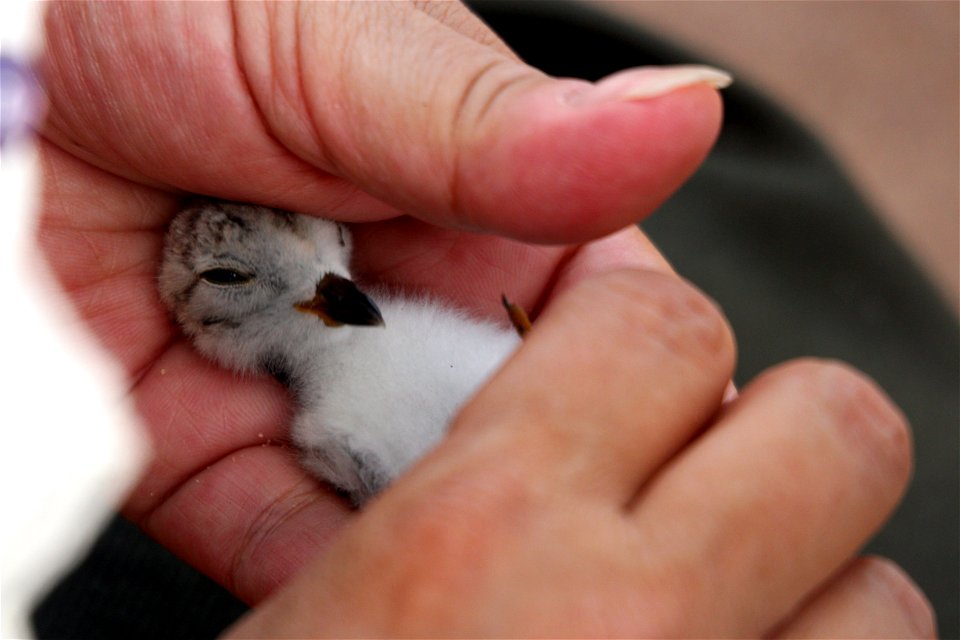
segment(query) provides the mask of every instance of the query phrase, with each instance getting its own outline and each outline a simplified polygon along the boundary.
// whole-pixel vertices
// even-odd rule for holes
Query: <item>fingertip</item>
[[[582,245],[562,264],[555,278],[553,287],[549,294],[551,300],[585,278],[598,274],[620,269],[630,269],[645,270],[671,274],[675,273],[667,260],[635,224],[630,225],[614,233],[594,241]]]
[[[458,168],[456,208],[465,225],[509,235],[521,240],[555,243],[580,242],[605,235],[644,218],[666,200],[699,166],[717,138],[722,120],[722,104],[718,91],[705,84],[689,86],[658,97],[635,100],[616,100],[572,106],[562,96],[572,90],[571,81],[549,81],[504,105],[493,121],[464,148]]]

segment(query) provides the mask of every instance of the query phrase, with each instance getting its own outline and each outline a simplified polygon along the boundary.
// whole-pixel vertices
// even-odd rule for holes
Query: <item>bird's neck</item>
[[[299,404],[309,401],[309,394],[303,393],[312,382],[323,376],[325,369],[330,367],[337,360],[336,355],[340,350],[349,348],[348,344],[353,339],[355,330],[351,327],[327,327],[318,322],[300,325],[295,331],[273,334],[272,339],[260,342],[264,345],[258,356],[256,366],[260,372],[269,374],[289,389]]]

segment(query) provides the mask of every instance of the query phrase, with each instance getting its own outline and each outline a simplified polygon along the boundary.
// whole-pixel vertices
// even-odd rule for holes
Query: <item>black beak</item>
[[[367,295],[360,291],[352,281],[334,274],[326,274],[317,285],[314,298],[294,305],[298,311],[315,315],[328,326],[352,325],[357,326],[384,326],[384,321],[380,311],[376,305]]]

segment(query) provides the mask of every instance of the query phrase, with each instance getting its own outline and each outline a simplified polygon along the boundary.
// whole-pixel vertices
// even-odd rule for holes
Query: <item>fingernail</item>
[[[672,66],[644,67],[626,70],[613,74],[582,90],[568,95],[567,100],[570,105],[579,106],[602,103],[638,101],[662,96],[683,88],[704,84],[720,90],[732,84],[732,76],[725,71],[704,65],[678,65]]]

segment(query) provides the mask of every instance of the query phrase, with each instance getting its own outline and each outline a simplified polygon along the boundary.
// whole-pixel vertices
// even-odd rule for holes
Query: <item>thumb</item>
[[[442,11],[422,10],[409,3],[304,3],[238,3],[234,5],[238,58],[251,93],[270,131],[284,146],[309,163],[350,182],[383,201],[430,222],[446,226],[491,231],[530,241],[578,242],[623,228],[652,211],[693,172],[717,137],[722,107],[715,88],[725,86],[730,77],[707,67],[667,67],[627,70],[596,83],[550,78],[519,61],[458,3]]]

